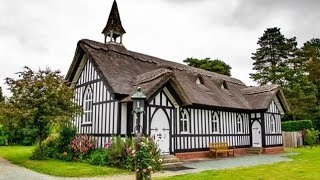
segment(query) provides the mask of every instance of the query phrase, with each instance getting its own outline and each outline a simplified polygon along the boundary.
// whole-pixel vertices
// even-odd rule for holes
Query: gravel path
[[[251,155],[243,156],[232,158],[223,158],[215,160],[208,160],[197,162],[189,162],[185,164],[185,167],[194,168],[189,170],[175,171],[168,171],[155,173],[152,177],[160,177],[178,175],[190,173],[200,172],[206,170],[215,170],[232,168],[241,167],[245,167],[258,165],[265,164],[270,164],[287,161],[291,161],[293,160],[287,157],[289,155],[297,155],[297,153],[283,153],[285,154],[267,155]],[[6,160],[0,158],[0,180],[12,180],[10,179],[19,180],[100,180],[104,179],[113,180],[128,180],[135,179],[134,175],[123,175],[108,177],[84,178],[63,178],[50,176],[38,173],[25,168],[14,165],[10,163]]]

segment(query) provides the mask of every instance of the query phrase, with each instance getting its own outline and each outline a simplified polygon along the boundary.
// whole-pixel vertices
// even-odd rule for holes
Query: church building
[[[163,154],[171,154],[181,157],[185,153],[199,155],[207,153],[209,143],[225,142],[231,147],[235,147],[237,153],[245,153],[248,148],[255,147],[262,148],[264,153],[283,151],[283,144],[281,126],[281,118],[289,109],[281,89],[278,85],[267,85],[255,87],[248,87],[238,79],[155,57],[126,49],[124,39],[125,30],[122,25],[116,1],[114,0],[107,24],[101,33],[105,36],[103,42],[84,39],[78,42],[73,60],[66,77],[71,87],[75,89],[75,100],[84,110],[84,114],[74,119],[79,134],[87,134],[95,137],[98,145],[102,147],[111,140],[112,136],[134,136],[136,120],[132,115],[133,105],[131,97],[136,91],[139,86],[147,97],[141,122],[141,129],[143,134],[154,138]]]

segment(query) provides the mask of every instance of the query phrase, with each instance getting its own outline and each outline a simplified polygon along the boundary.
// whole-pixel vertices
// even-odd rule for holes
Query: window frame
[[[276,133],[276,124],[275,117],[272,115],[271,114],[270,121],[270,132],[272,133]]]
[[[219,134],[220,132],[220,127],[219,129],[220,123],[220,117],[218,113],[217,112],[213,112],[212,114],[211,125],[211,132],[214,134]],[[215,128],[216,130],[215,132],[214,129],[214,124],[216,124]]]
[[[185,109],[183,109],[180,113],[179,129],[181,134],[186,134],[190,133],[190,121],[189,112]],[[183,128],[187,127],[186,128],[186,129]]]
[[[240,115],[238,115],[236,121],[236,125],[237,133],[243,134],[244,133],[243,122],[243,117]]]
[[[92,86],[87,86],[84,93],[83,100],[83,117],[82,124],[92,124],[93,112],[93,91],[91,87]]]

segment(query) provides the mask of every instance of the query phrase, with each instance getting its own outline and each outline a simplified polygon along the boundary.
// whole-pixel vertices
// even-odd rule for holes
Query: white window
[[[212,132],[215,133],[219,133],[219,116],[217,112],[214,112],[212,116]]]
[[[183,133],[189,133],[189,119],[188,112],[185,110],[184,109],[181,113],[180,120],[180,132]]]
[[[83,123],[91,123],[92,121],[92,117],[93,101],[93,95],[91,87],[87,87],[85,91],[83,103],[84,113]]]
[[[276,131],[275,120],[273,115],[271,115],[270,123],[270,127],[271,133],[275,133]]]
[[[238,115],[237,120],[237,132],[239,133],[243,133],[243,120],[241,115]]]
[[[198,77],[196,80],[196,84],[198,85],[203,84],[203,79],[202,81],[201,77]]]
[[[226,81],[223,81],[222,86],[221,84],[221,89],[228,89],[228,85],[227,85]]]

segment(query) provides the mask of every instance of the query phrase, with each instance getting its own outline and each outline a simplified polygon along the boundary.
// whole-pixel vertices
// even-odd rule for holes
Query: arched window
[[[217,112],[214,112],[212,115],[212,132],[215,133],[219,133],[219,116]]]
[[[181,111],[180,118],[180,132],[183,133],[189,133],[189,118],[187,110],[183,109],[185,110]]]
[[[92,117],[93,101],[93,92],[90,86],[86,88],[83,101],[84,115],[84,117],[83,122],[86,123],[91,123],[92,121]]]
[[[237,121],[236,125],[237,123],[237,132],[239,133],[243,133],[243,120],[241,115],[238,115],[237,119],[236,123]]]
[[[276,127],[275,120],[273,115],[271,115],[270,122],[270,129],[271,133],[275,133],[276,131]]]

